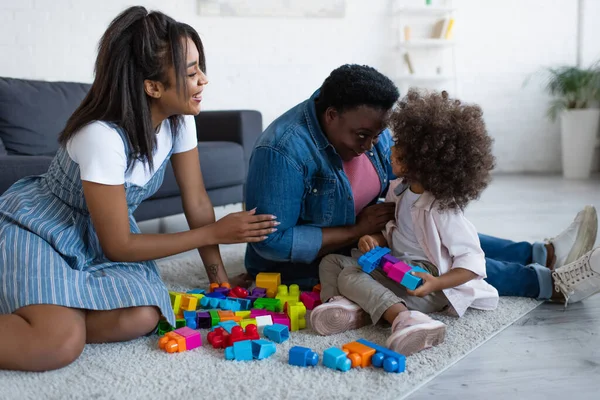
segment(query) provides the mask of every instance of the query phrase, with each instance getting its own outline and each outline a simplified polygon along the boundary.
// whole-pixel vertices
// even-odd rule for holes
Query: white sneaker
[[[587,205],[578,213],[573,222],[562,232],[557,236],[547,241],[553,245],[556,258],[553,269],[559,268],[580,258],[592,249],[596,240],[598,223],[596,209],[592,206]]]
[[[565,297],[565,304],[578,302],[594,294],[600,292],[600,247],[597,247],[579,259],[569,264],[563,266],[555,270],[552,274],[554,281],[556,291],[560,291]]]
[[[394,320],[392,326],[392,333],[386,342],[386,346],[390,349],[406,356],[442,343],[445,337],[446,325],[439,321],[434,320],[430,316],[418,311],[402,311]]]
[[[318,306],[310,313],[310,323],[313,329],[318,333],[325,336],[336,334],[350,330],[357,329],[370,323],[369,315],[355,303],[342,296],[334,296],[329,301]]]

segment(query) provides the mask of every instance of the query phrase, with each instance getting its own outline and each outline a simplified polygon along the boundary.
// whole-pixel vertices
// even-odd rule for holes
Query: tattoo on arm
[[[218,268],[219,268],[218,264],[211,264],[206,268],[207,270],[207,274],[210,281],[217,281],[217,283],[221,283],[218,280]]]

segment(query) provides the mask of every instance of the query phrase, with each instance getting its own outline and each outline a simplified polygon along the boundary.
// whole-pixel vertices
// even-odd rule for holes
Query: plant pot
[[[600,122],[600,109],[578,109],[563,111],[560,116],[561,132],[563,176],[568,179],[584,179],[590,177],[593,156],[597,142],[597,135]]]

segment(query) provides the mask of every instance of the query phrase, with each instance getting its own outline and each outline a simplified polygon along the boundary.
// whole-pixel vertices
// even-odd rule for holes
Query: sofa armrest
[[[10,186],[20,179],[29,176],[40,175],[47,172],[53,158],[49,156],[31,156],[9,155],[7,156],[0,156],[0,194],[4,193]]]
[[[195,117],[196,121],[197,135],[199,141],[226,141],[238,143],[243,147],[245,166],[245,171],[247,171],[250,157],[254,146],[258,138],[262,132],[262,116],[260,112],[253,110],[232,110],[230,111],[202,111]]]

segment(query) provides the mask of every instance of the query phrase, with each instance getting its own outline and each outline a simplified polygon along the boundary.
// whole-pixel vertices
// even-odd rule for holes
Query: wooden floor
[[[566,311],[561,305],[544,304],[525,316],[409,396],[411,400],[437,398],[447,400],[456,399],[567,400],[600,399],[600,293],[578,304],[570,305]],[[465,213],[480,232],[519,241],[538,241],[555,236],[571,223],[577,212],[586,204],[593,204],[600,210],[600,178],[583,181],[569,181],[556,176],[496,176],[480,200],[469,206]],[[166,220],[168,232],[186,229],[185,219],[180,215]],[[226,213],[241,210],[240,205],[216,209],[217,219]],[[143,231],[151,232],[158,226],[154,220],[143,224]],[[186,256],[197,257],[195,250]]]
[[[411,400],[436,398],[451,399],[476,399],[579,400],[600,398],[600,293],[580,303],[571,305],[565,310],[562,305],[545,303],[500,333],[408,397]],[[481,200],[466,212],[481,231],[520,240],[537,240],[556,235],[584,204],[592,204],[600,209],[600,181],[566,181],[556,177],[533,177],[504,176],[496,178]]]

